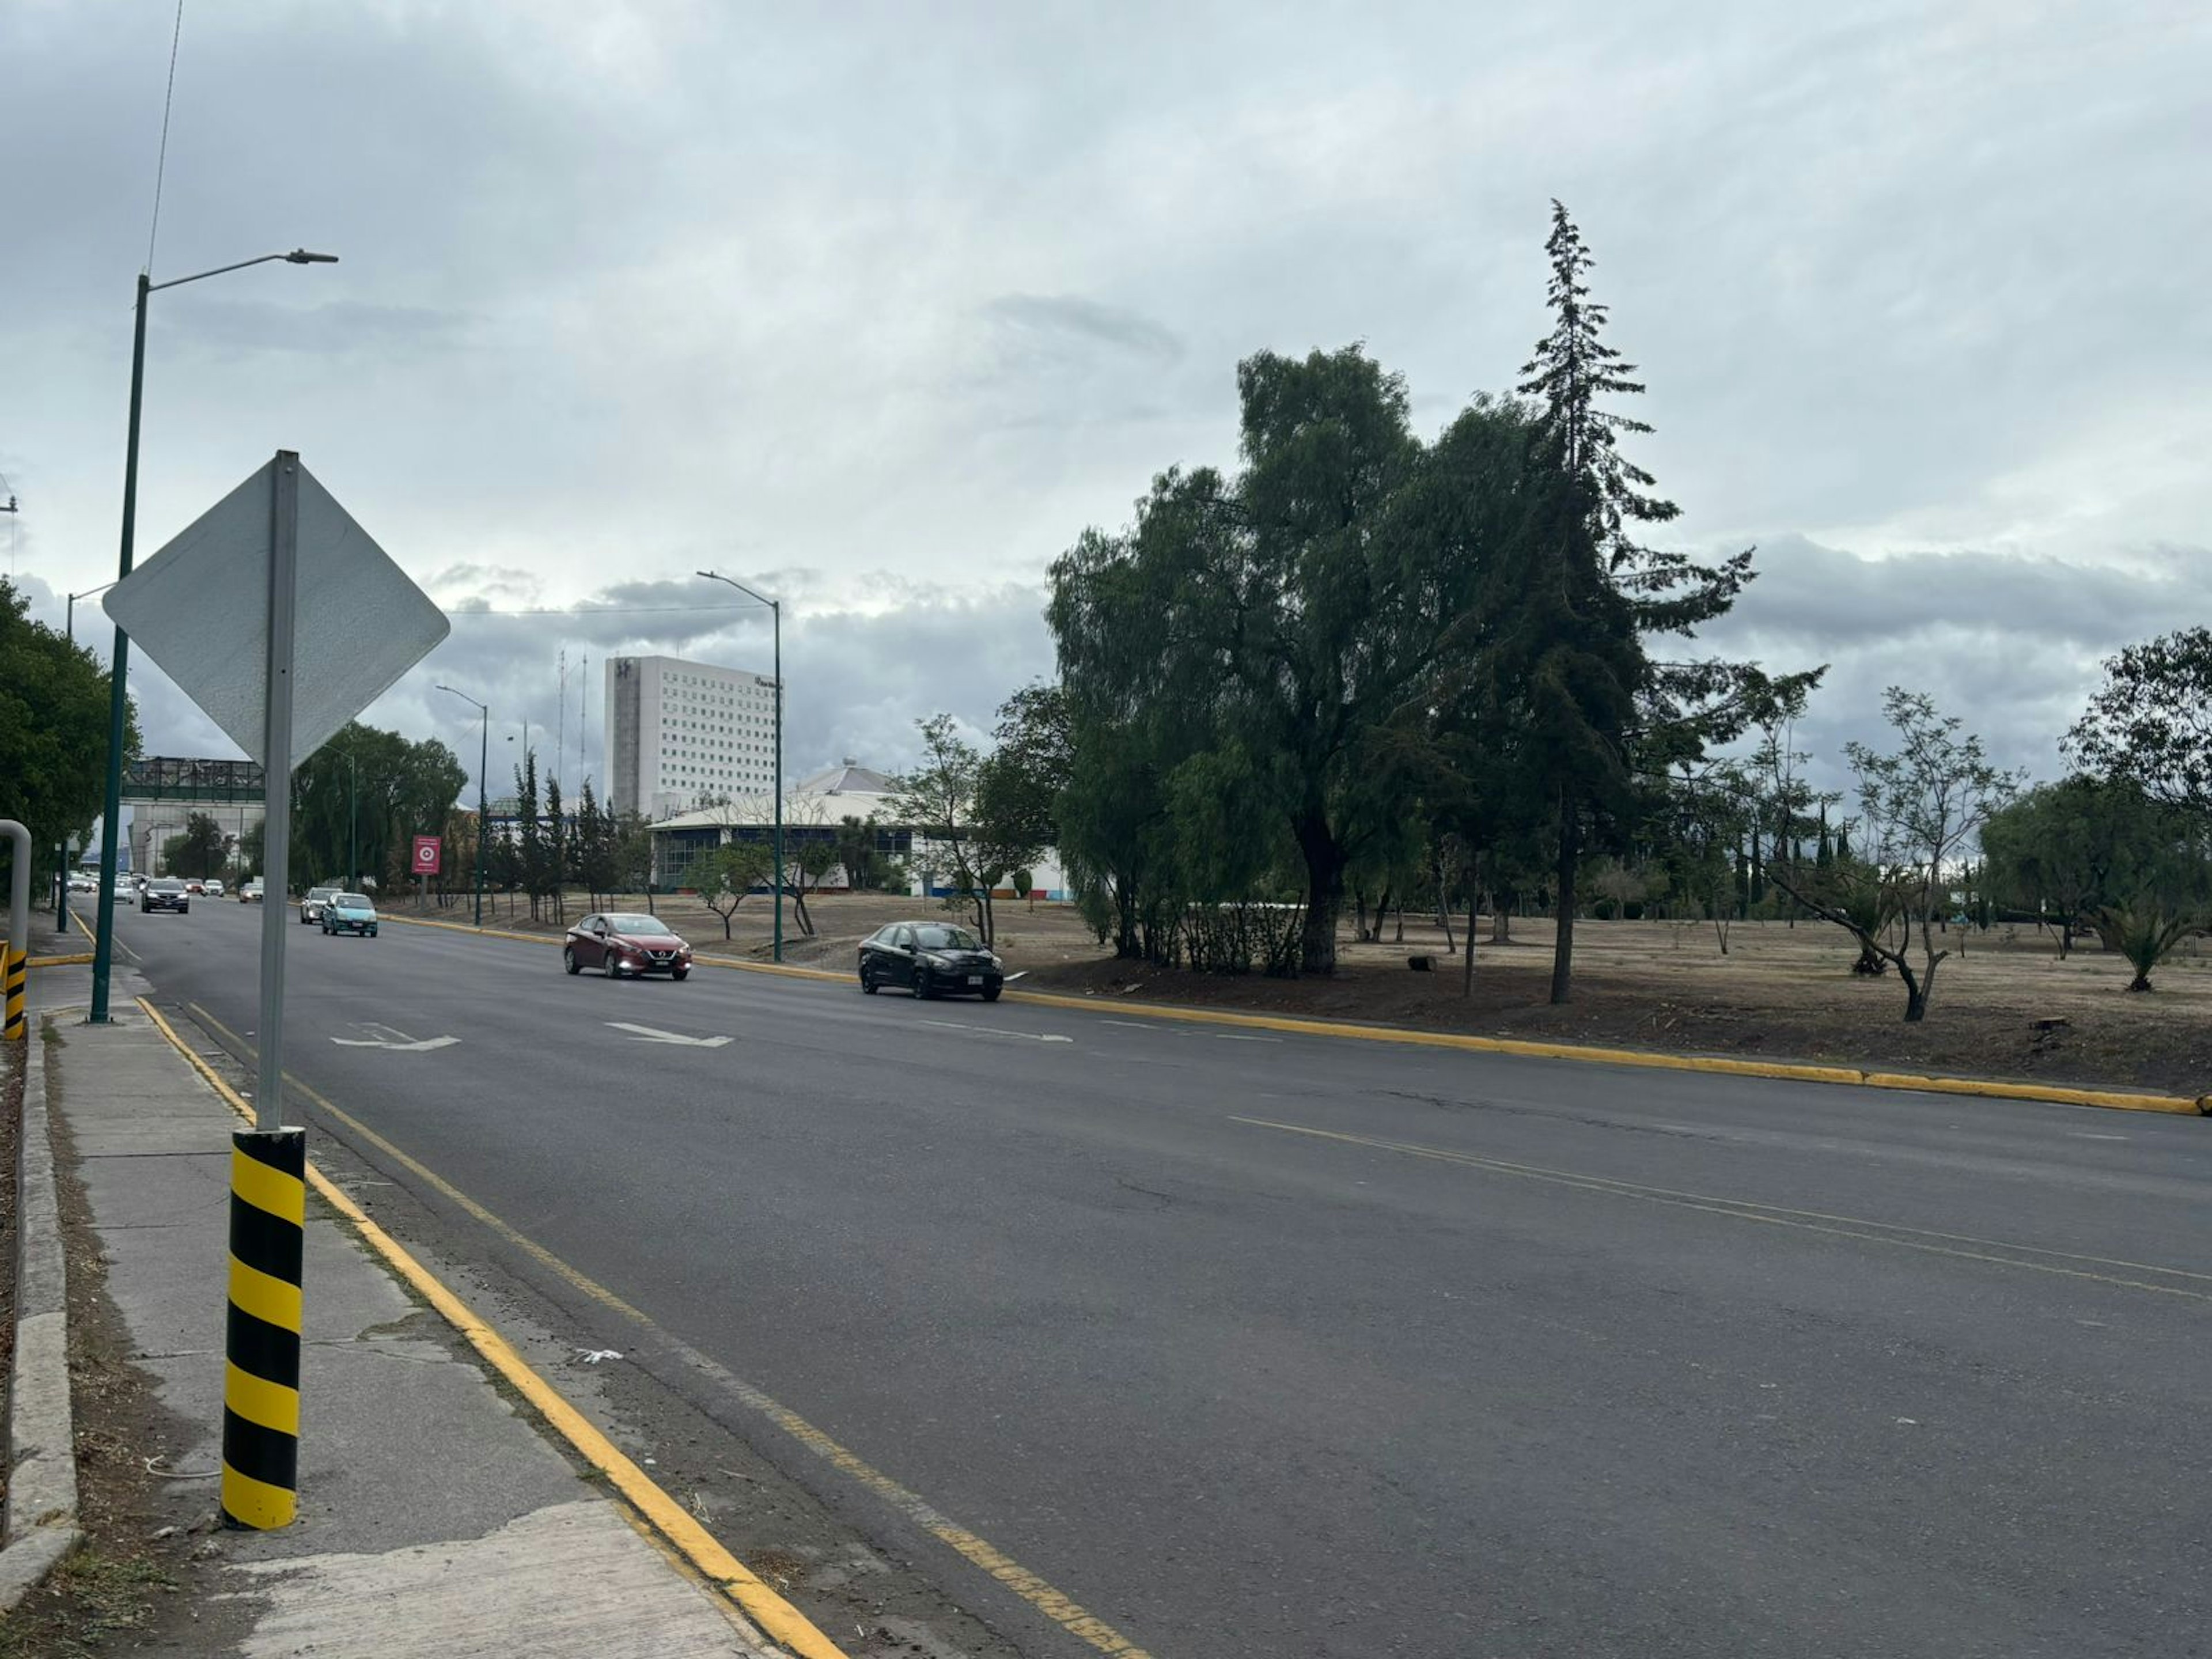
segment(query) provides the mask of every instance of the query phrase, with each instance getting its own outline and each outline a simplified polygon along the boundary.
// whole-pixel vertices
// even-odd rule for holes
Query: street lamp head
[[[339,263],[338,256],[325,253],[311,252],[304,249],[296,249],[283,257],[287,262],[300,264],[323,263]]]

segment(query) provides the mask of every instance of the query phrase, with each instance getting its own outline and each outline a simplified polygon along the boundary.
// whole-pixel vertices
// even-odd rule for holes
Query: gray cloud
[[[185,16],[156,273],[172,275],[301,243],[339,252],[336,267],[263,266],[155,297],[149,327],[140,550],[157,546],[278,447],[296,448],[381,544],[458,612],[667,592],[696,606],[690,570],[719,563],[787,585],[796,731],[804,664],[808,753],[890,746],[947,684],[975,721],[1047,651],[1034,612],[1044,566],[1089,523],[1118,523],[1155,471],[1234,457],[1236,360],[1365,338],[1433,426],[1476,389],[1506,386],[1541,327],[1546,203],[1564,197],[1590,237],[1617,343],[1651,385],[1638,455],[1684,507],[1686,544],[1764,544],[1767,574],[1723,637],[1836,667],[1808,728],[1838,738],[1891,677],[1929,679],[2031,758],[2118,641],[2204,617],[2182,570],[2212,520],[2212,405],[2202,397],[2212,220],[2197,212],[2212,9],[2013,0],[1832,9],[1597,1],[1571,15],[1443,8],[1399,15],[1295,0],[1255,31],[1247,8],[1140,4],[1092,17],[975,5],[772,15],[551,1],[306,9],[197,2]],[[11,157],[8,306],[0,308],[0,461],[24,498],[22,562],[57,592],[112,574],[133,274],[144,257],[168,19],[123,0],[0,8],[0,62],[27,67],[0,101],[0,154]],[[550,715],[555,653],[646,647],[764,656],[765,627],[736,613],[694,610],[622,618],[463,618],[445,651],[512,708]],[[459,721],[410,680],[387,699],[391,722],[456,733]]]
[[[1140,313],[1075,295],[1000,295],[984,307],[986,316],[1019,337],[1046,343],[1048,349],[1057,349],[1067,341],[1121,351],[1158,363],[1172,364],[1184,356],[1184,343],[1167,327]]]
[[[175,307],[174,327],[184,342],[220,353],[270,351],[340,356],[450,350],[465,343],[479,319],[465,314],[420,307],[378,305],[341,300],[318,305],[299,306],[205,300],[195,305]]]

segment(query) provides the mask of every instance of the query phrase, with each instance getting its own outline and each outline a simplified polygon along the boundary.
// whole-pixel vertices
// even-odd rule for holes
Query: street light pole
[[[115,883],[118,867],[121,781],[128,716],[127,672],[128,635],[119,625],[114,630],[110,666],[111,701],[103,799],[103,839],[88,1024],[109,1024],[110,983],[113,946]],[[148,301],[151,293],[263,263],[276,261],[301,264],[337,262],[337,256],[295,249],[290,252],[266,255],[155,285],[145,270],[137,276],[118,582],[129,576],[132,571]],[[264,764],[283,766],[284,757],[268,757]]]
[[[349,769],[349,874],[346,884],[349,891],[359,886],[357,842],[357,756],[349,747],[347,754]]]
[[[70,643],[74,643],[73,621],[74,604],[77,599],[92,596],[116,585],[112,580],[83,591],[67,594],[65,632]]]
[[[698,571],[697,575],[731,585],[771,610],[773,623],[773,667],[775,704],[774,734],[775,778],[773,852],[775,870],[773,947],[772,959],[780,964],[783,958],[783,896],[787,876],[784,852],[783,714],[784,690],[781,667],[781,601],[765,597],[734,578],[711,571]]]
[[[477,838],[477,864],[475,879],[474,925],[480,928],[483,921],[483,902],[485,875],[486,839],[489,830],[487,796],[489,706],[452,687],[441,684],[434,688],[458,696],[479,708],[483,723],[480,734],[479,819]]]

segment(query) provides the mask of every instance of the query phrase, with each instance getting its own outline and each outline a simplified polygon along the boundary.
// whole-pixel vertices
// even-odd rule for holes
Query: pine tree
[[[565,889],[568,872],[569,838],[558,776],[549,775],[545,784],[546,818],[544,877],[544,889],[555,923],[565,923]]]
[[[1815,858],[1815,868],[1825,871],[1833,867],[1834,859],[1824,800],[1820,810],[1818,838]]]
[[[1553,325],[1522,369],[1519,391],[1536,405],[1539,473],[1552,479],[1528,521],[1534,562],[1515,616],[1500,632],[1520,647],[1500,654],[1507,672],[1531,672],[1524,714],[1532,734],[1530,774],[1549,789],[1556,838],[1554,879],[1558,923],[1550,1000],[1569,1000],[1577,862],[1591,831],[1619,836],[1640,807],[1639,786],[1741,732],[1755,716],[1808,688],[1819,673],[1771,682],[1752,664],[1654,659],[1644,642],[1663,635],[1686,635],[1728,611],[1752,573],[1749,550],[1712,566],[1638,541],[1638,527],[1675,520],[1680,508],[1654,492],[1656,479],[1619,451],[1619,435],[1649,434],[1650,425],[1600,404],[1599,399],[1642,394],[1635,367],[1601,338],[1608,312],[1592,298],[1587,276],[1594,262],[1565,206],[1556,201],[1547,249],[1553,270],[1547,294]]]
[[[539,898],[544,888],[545,840],[538,802],[538,791],[534,751],[526,753],[522,765],[516,769],[517,807],[515,827],[517,877],[530,901],[532,919],[536,920],[539,913]]]

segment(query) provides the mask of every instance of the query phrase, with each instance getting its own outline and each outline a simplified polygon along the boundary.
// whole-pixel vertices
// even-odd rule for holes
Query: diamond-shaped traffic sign
[[[102,606],[112,620],[250,757],[267,763],[268,574],[271,553],[275,470],[282,464],[295,469],[299,489],[289,767],[295,768],[448,635],[449,620],[294,457],[281,454],[257,471],[107,592]]]

